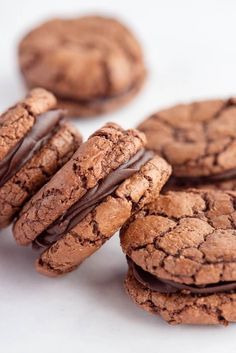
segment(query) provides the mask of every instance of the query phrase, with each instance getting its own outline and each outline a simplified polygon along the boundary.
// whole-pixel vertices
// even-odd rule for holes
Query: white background
[[[160,319],[139,310],[124,293],[122,282],[126,271],[126,264],[116,236],[72,274],[59,279],[48,279],[34,272],[33,262],[37,254],[30,249],[20,248],[15,245],[8,230],[3,230],[0,239],[0,353],[41,353],[80,352],[154,352],[177,353],[194,352],[235,353],[236,347],[235,324],[227,328],[219,327],[170,327]],[[144,90],[133,102],[118,112],[102,117],[86,120],[79,120],[77,124],[85,137],[107,121],[115,121],[126,127],[133,127],[146,116],[160,107],[182,101],[208,97],[217,97],[233,95],[236,91],[236,1],[184,0],[163,1],[139,0],[75,0],[37,0],[0,0],[0,107],[2,111],[24,95],[25,91],[18,71],[16,51],[17,43],[24,33],[37,23],[51,17],[60,16],[74,16],[90,12],[110,14],[121,18],[135,31],[143,44],[149,69],[149,78]]]

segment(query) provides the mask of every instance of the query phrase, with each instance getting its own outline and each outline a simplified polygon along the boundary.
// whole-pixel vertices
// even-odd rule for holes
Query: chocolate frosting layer
[[[64,116],[64,111],[58,109],[56,110],[51,110],[40,115],[35,118],[35,122],[33,126],[26,136],[17,143],[16,145],[0,163],[0,187],[6,183],[11,177],[17,173],[21,168],[32,156],[51,135],[53,130],[59,123]]]
[[[104,179],[98,183],[95,187],[91,189],[79,200],[71,207],[58,219],[34,240],[33,245],[34,248],[43,247],[47,247],[59,240],[64,234],[68,232],[86,216],[90,212],[107,196],[111,194],[122,182],[140,170],[141,166],[142,166],[153,157],[154,153],[153,152],[142,149],[127,162],[112,172]]]
[[[236,289],[236,282],[220,282],[215,284],[211,284],[203,286],[187,285],[167,280],[162,279],[144,270],[139,266],[132,261],[128,256],[127,259],[128,263],[133,272],[135,278],[139,282],[151,290],[166,294],[181,292],[191,293],[196,294],[212,294],[231,291]]]

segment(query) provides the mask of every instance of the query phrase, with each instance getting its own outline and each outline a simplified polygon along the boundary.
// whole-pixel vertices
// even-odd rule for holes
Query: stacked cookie
[[[225,324],[236,321],[236,254],[236,214],[235,210],[236,192],[232,191],[199,190],[194,189],[186,191],[170,191],[158,198],[130,219],[121,231],[121,245],[127,257],[129,268],[125,284],[127,292],[136,303],[145,310],[152,313],[161,315],[166,321],[172,324]]]
[[[170,324],[225,324],[236,321],[236,214],[236,191],[233,191],[236,184],[236,111],[235,98],[225,100],[212,100],[179,105],[154,114],[139,125],[139,129],[146,133],[149,149],[158,153],[172,165],[173,172],[165,188],[166,192],[131,218],[121,230],[121,245],[127,257],[129,268],[125,284],[128,293],[135,302],[145,310],[160,315]]]
[[[127,258],[128,272],[125,282],[126,291],[138,305],[147,311],[160,315],[170,324],[225,324],[236,321],[236,99],[205,101],[179,105],[154,114],[134,129],[125,130],[114,123],[107,124],[95,132],[83,144],[80,133],[65,120],[65,116],[91,116],[106,112],[121,106],[135,95],[142,87],[146,74],[142,50],[134,35],[121,23],[113,19],[96,16],[87,16],[78,19],[52,20],[43,24],[29,33],[21,42],[19,48],[19,58],[21,71],[28,87],[45,87],[32,89],[25,98],[0,116],[0,228],[4,227],[13,222],[13,232],[16,242],[23,246],[29,245],[40,252],[35,266],[37,271],[48,276],[58,276],[73,270],[96,251],[120,229],[121,246]]]

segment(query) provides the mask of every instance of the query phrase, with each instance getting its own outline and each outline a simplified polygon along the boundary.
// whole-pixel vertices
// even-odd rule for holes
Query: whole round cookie
[[[19,60],[22,73],[29,87],[41,86],[51,90],[58,98],[60,107],[66,108],[71,116],[92,116],[118,108],[132,98],[140,90],[146,75],[141,47],[132,33],[121,23],[114,19],[98,16],[85,16],[80,18],[70,19],[53,19],[36,28],[23,38],[19,46]]]
[[[18,244],[24,245],[33,244],[33,246],[44,250],[36,263],[37,270],[45,275],[55,276],[71,271],[85,259],[101,247],[124,223],[131,215],[153,199],[154,195],[158,193],[170,175],[171,169],[164,159],[145,149],[145,138],[143,134],[134,129],[124,130],[116,124],[108,124],[94,133],[86,142],[82,144],[70,160],[25,206],[14,226],[14,235]]]
[[[154,114],[137,127],[147,135],[147,147],[152,150],[156,151],[168,161],[173,166],[173,178],[175,184],[188,185],[211,183],[235,178],[236,174],[236,100],[233,98],[226,100],[218,100],[202,101],[189,104],[181,104],[168,109],[163,110]]]
[[[174,324],[180,323],[187,324],[215,324],[236,321],[236,213],[235,209],[236,201],[236,192],[230,191],[202,190],[193,189],[185,191],[172,191],[160,196],[153,202],[134,215],[123,227],[121,231],[121,246],[128,259],[129,270],[125,284],[128,292],[135,301],[146,310],[159,314],[168,322]]]
[[[43,89],[38,89],[31,90],[26,98],[9,109],[0,116],[0,228],[7,226],[17,214],[23,205],[41,186],[47,182],[50,178],[61,166],[67,162],[78,147],[81,142],[81,136],[71,125],[62,120],[65,115],[63,110],[55,109],[56,103],[56,99],[51,93]]]

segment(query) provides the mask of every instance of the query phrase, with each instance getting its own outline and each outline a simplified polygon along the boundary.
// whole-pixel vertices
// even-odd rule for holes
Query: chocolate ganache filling
[[[0,163],[0,187],[6,183],[10,178],[18,172],[21,168],[33,155],[42,145],[45,142],[49,139],[57,126],[65,115],[63,110],[55,109],[57,110],[51,110],[40,115],[35,118],[35,122],[33,126],[26,136],[21,139]]]
[[[95,187],[91,189],[80,199],[74,204],[60,217],[33,241],[33,248],[46,247],[51,245],[61,238],[75,226],[107,196],[112,194],[122,182],[140,170],[141,167],[154,156],[153,152],[142,149],[135,154],[129,161],[119,167],[98,183]]]
[[[144,270],[139,266],[133,262],[131,258],[127,257],[128,264],[131,269],[136,280],[143,285],[148,288],[154,291],[161,293],[168,294],[180,292],[182,291],[186,293],[199,294],[212,294],[231,291],[236,289],[236,282],[219,282],[215,284],[211,284],[203,286],[189,285],[183,284],[168,280],[162,279]]]
[[[202,184],[207,184],[213,182],[215,182],[226,181],[236,177],[236,168],[235,168],[224,172],[207,176],[201,176],[197,177],[187,176],[179,177],[181,176],[174,176],[172,179],[174,185],[181,186],[192,186]]]

